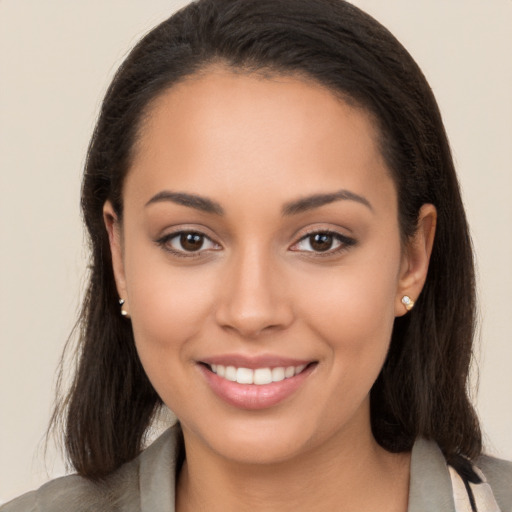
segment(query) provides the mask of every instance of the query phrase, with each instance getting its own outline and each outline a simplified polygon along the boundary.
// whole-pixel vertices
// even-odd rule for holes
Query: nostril
[[[244,272],[234,272],[228,279],[223,289],[223,293],[218,298],[215,309],[216,323],[226,331],[232,331],[246,338],[256,338],[262,334],[287,327],[293,319],[291,303],[286,296],[283,286],[279,286],[277,279],[272,279],[267,272],[264,276],[261,270],[256,271],[247,264],[244,268]],[[255,265],[258,269],[262,265]]]

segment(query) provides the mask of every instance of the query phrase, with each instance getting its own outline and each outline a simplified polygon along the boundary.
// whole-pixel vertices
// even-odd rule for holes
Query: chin
[[[363,415],[345,412],[336,417],[322,414],[323,419],[330,418],[320,426],[314,419],[316,411],[312,410],[303,416],[298,410],[291,415],[283,411],[271,415],[252,412],[244,417],[232,418],[225,423],[217,416],[218,420],[212,423],[206,431],[202,428],[188,428],[182,423],[186,443],[187,438],[195,444],[198,440],[209,452],[235,463],[247,465],[269,465],[297,461],[306,454],[329,449],[332,444],[338,447],[348,441],[347,446],[354,446],[364,430],[359,420]],[[367,407],[363,407],[359,412],[365,412]]]
[[[303,452],[311,441],[304,432],[297,432],[292,436],[281,433],[273,429],[267,431],[259,432],[257,436],[247,436],[240,432],[223,439],[212,439],[210,448],[224,458],[237,463],[247,465],[271,465],[286,462],[293,459]]]

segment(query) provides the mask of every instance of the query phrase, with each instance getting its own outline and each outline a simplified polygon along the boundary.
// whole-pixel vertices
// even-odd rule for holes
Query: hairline
[[[218,57],[201,63],[189,72],[184,74],[177,79],[161,87],[147,102],[142,108],[136,121],[133,141],[130,151],[129,161],[123,179],[121,198],[123,198],[126,180],[132,167],[137,154],[143,143],[145,129],[150,121],[152,115],[162,101],[165,95],[176,86],[190,82],[203,79],[216,72],[229,73],[241,76],[256,78],[265,81],[272,81],[277,78],[302,82],[304,84],[320,88],[334,96],[337,101],[366,116],[372,129],[371,137],[384,164],[384,170],[391,179],[395,188],[397,203],[400,199],[397,179],[385,151],[385,142],[387,135],[377,114],[369,107],[349,93],[333,86],[329,86],[313,75],[303,70],[293,70],[283,69],[278,66],[244,63],[240,65],[232,62],[228,58]],[[403,232],[398,215],[402,250],[407,242],[407,236]],[[118,213],[120,222],[122,215],[122,211]],[[399,214],[399,209],[397,204],[397,215]]]

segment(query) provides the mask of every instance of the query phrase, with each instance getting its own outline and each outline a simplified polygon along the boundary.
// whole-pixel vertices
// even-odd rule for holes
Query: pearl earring
[[[407,311],[411,311],[413,308],[415,303],[408,295],[404,295],[401,300],[402,303],[405,307]]]
[[[124,317],[129,318],[129,315],[127,311],[123,308],[122,307],[124,305],[125,301],[124,299],[119,299],[119,305],[121,306],[121,315]]]

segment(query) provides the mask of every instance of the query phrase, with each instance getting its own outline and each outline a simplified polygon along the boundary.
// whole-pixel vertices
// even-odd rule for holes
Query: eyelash
[[[324,251],[303,251],[307,253],[312,253],[316,257],[325,257],[337,255],[347,250],[351,247],[357,244],[357,240],[328,229],[318,229],[310,231],[305,234],[296,242],[292,246],[292,247],[296,246],[303,241],[307,240],[316,235],[326,235],[331,237],[340,244],[337,248]]]
[[[334,249],[328,249],[324,251],[303,251],[291,248],[292,251],[297,252],[311,253],[315,257],[326,257],[336,255],[341,253],[353,246],[357,244],[357,240],[328,229],[311,230],[305,234],[290,247],[296,246],[302,242],[316,235],[326,235],[331,237],[341,245]],[[178,257],[185,258],[196,258],[204,256],[204,252],[212,249],[200,249],[196,251],[176,250],[168,244],[173,240],[184,235],[196,235],[202,238],[203,244],[207,241],[219,247],[221,247],[208,236],[200,231],[190,230],[183,230],[172,233],[166,235],[157,240],[156,243],[168,252]],[[216,251],[220,249],[213,249]]]
[[[210,237],[203,233],[199,231],[191,230],[183,230],[167,234],[162,237],[155,242],[165,250],[175,256],[183,258],[195,258],[200,257],[204,255],[205,249],[200,249],[196,251],[177,250],[169,245],[171,241],[184,235],[196,235],[202,238],[204,244],[206,240],[210,241],[213,244],[220,247],[219,245],[214,242]]]

